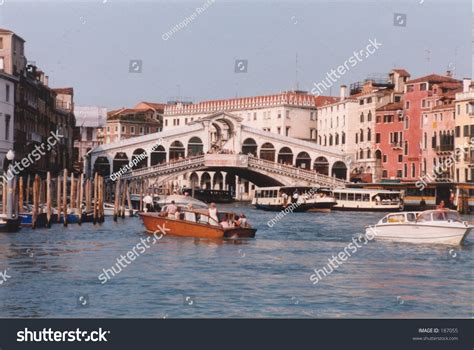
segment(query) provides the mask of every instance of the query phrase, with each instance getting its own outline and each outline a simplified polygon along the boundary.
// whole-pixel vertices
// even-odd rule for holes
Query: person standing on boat
[[[295,190],[292,197],[292,201],[293,203],[297,203],[298,201],[299,195],[298,190]]]
[[[171,218],[175,219],[176,211],[177,213],[178,209],[176,205],[175,206],[175,201],[171,201],[171,203],[167,208],[167,214],[168,218]]]
[[[449,207],[451,209],[455,209],[454,200],[455,202],[455,197],[454,193],[452,189],[450,189]]]
[[[286,207],[288,203],[288,193],[287,195],[284,191],[281,196],[283,200],[283,206]]]
[[[209,219],[210,217],[209,223],[212,225],[219,225],[218,213],[216,205],[213,201],[210,205],[208,210],[209,214]]]
[[[424,198],[422,196],[422,198],[420,202],[420,209],[421,211],[425,211],[426,209],[426,202]]]

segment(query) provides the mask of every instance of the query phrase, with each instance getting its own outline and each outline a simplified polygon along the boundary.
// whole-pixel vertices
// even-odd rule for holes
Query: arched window
[[[371,122],[372,120],[372,115],[370,110],[367,117],[368,122]]]
[[[364,123],[364,116],[363,111],[360,116],[360,122],[363,123]]]
[[[334,135],[330,134],[329,139],[329,146],[332,146],[333,144],[333,136]]]
[[[416,174],[416,167],[414,163],[412,163],[412,172],[411,177],[414,178],[415,178]]]
[[[336,146],[339,145],[339,135],[337,132],[335,135],[335,144]]]
[[[404,164],[404,177],[407,178],[408,176],[408,168],[407,164]]]
[[[369,149],[367,149],[367,158],[370,159],[371,157],[371,150]]]
[[[369,127],[367,130],[367,141],[371,141],[371,130]]]
[[[345,132],[342,132],[341,140],[341,144],[344,145],[346,141],[346,136]]]
[[[364,142],[364,133],[363,129],[360,129],[360,142]]]
[[[360,153],[359,151],[360,157],[358,158],[363,159],[364,159],[364,153],[362,149],[360,149]]]

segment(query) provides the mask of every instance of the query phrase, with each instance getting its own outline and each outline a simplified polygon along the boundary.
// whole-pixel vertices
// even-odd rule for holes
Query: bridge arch
[[[115,173],[121,170],[121,169],[129,164],[129,160],[127,154],[124,152],[117,152],[113,160],[113,172]]]
[[[266,160],[272,161],[275,162],[275,157],[276,151],[274,145],[271,143],[267,142],[263,144],[260,149],[260,158]]]
[[[257,153],[258,147],[257,142],[252,138],[246,138],[243,143],[242,146],[242,153],[245,155],[251,154],[256,157],[257,157]]]
[[[148,163],[148,156],[144,149],[140,148],[138,148],[133,152],[132,157],[132,162],[137,165],[133,165],[132,169],[138,169],[146,167]]]
[[[151,152],[150,158],[151,162],[151,166],[152,166],[164,163],[166,162],[167,154],[166,150],[165,149],[162,145],[159,145],[155,150]]]
[[[194,136],[195,137],[191,137],[189,141],[188,140],[187,153],[188,157],[190,157],[204,154],[203,149],[204,151],[204,145],[202,140],[198,137]]]
[[[212,180],[211,176],[208,172],[204,172],[203,174],[202,172],[201,178],[200,187],[204,189],[212,189]]]
[[[305,169],[311,169],[311,159],[310,155],[306,152],[303,151],[298,154],[296,158],[295,165],[297,167]]]
[[[282,148],[281,148],[278,154],[278,163],[284,163],[282,164],[292,165],[293,163],[293,154],[292,150],[288,147],[284,147]]]
[[[105,177],[110,175],[110,171],[111,171],[110,167],[110,163],[108,158],[104,156],[103,156],[96,158],[94,165],[94,170],[93,172]]]
[[[337,161],[333,164],[332,169],[332,176],[337,178],[345,180],[347,177],[347,171],[348,171],[347,167],[345,163],[341,161]]]
[[[178,140],[175,140],[170,146],[169,153],[169,157],[170,161],[175,160],[186,157],[185,156],[185,148],[182,142]]]
[[[316,172],[325,175],[329,175],[329,162],[326,157],[321,156],[317,158],[316,158],[314,163],[313,168]]]

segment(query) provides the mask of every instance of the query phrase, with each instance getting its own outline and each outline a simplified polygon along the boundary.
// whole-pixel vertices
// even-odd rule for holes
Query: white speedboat
[[[114,216],[114,204],[106,203],[104,203],[104,215],[107,216]],[[125,210],[125,216],[128,217],[132,217],[137,216],[138,212],[138,210],[133,209],[131,212],[128,208],[128,206]]]
[[[366,236],[374,236],[375,240],[384,240],[411,243],[432,244],[460,245],[465,239],[474,227],[467,222],[462,220],[458,212],[446,209],[439,209],[420,212],[404,212],[392,213],[385,216],[375,225],[366,227]]]

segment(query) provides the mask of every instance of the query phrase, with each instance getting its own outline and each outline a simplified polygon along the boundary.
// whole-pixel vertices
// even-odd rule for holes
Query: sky
[[[309,91],[332,70],[345,63],[355,51],[364,50],[371,39],[382,45],[377,50],[339,77],[328,94],[338,95],[339,86],[363,80],[369,76],[386,74],[393,68],[406,68],[413,78],[432,73],[444,73],[450,68],[459,79],[472,76],[472,3],[468,0],[339,1],[299,0],[285,1],[233,1],[225,0],[161,1],[88,0],[84,1],[46,1],[0,0],[0,27],[14,31],[26,41],[25,55],[48,75],[51,87],[74,87],[76,105],[94,105],[110,108],[131,107],[140,101],[163,102],[176,99],[194,101],[272,94],[297,88]],[[179,30],[170,30],[194,14],[193,19]],[[236,71],[236,60],[246,60],[241,63]]]

